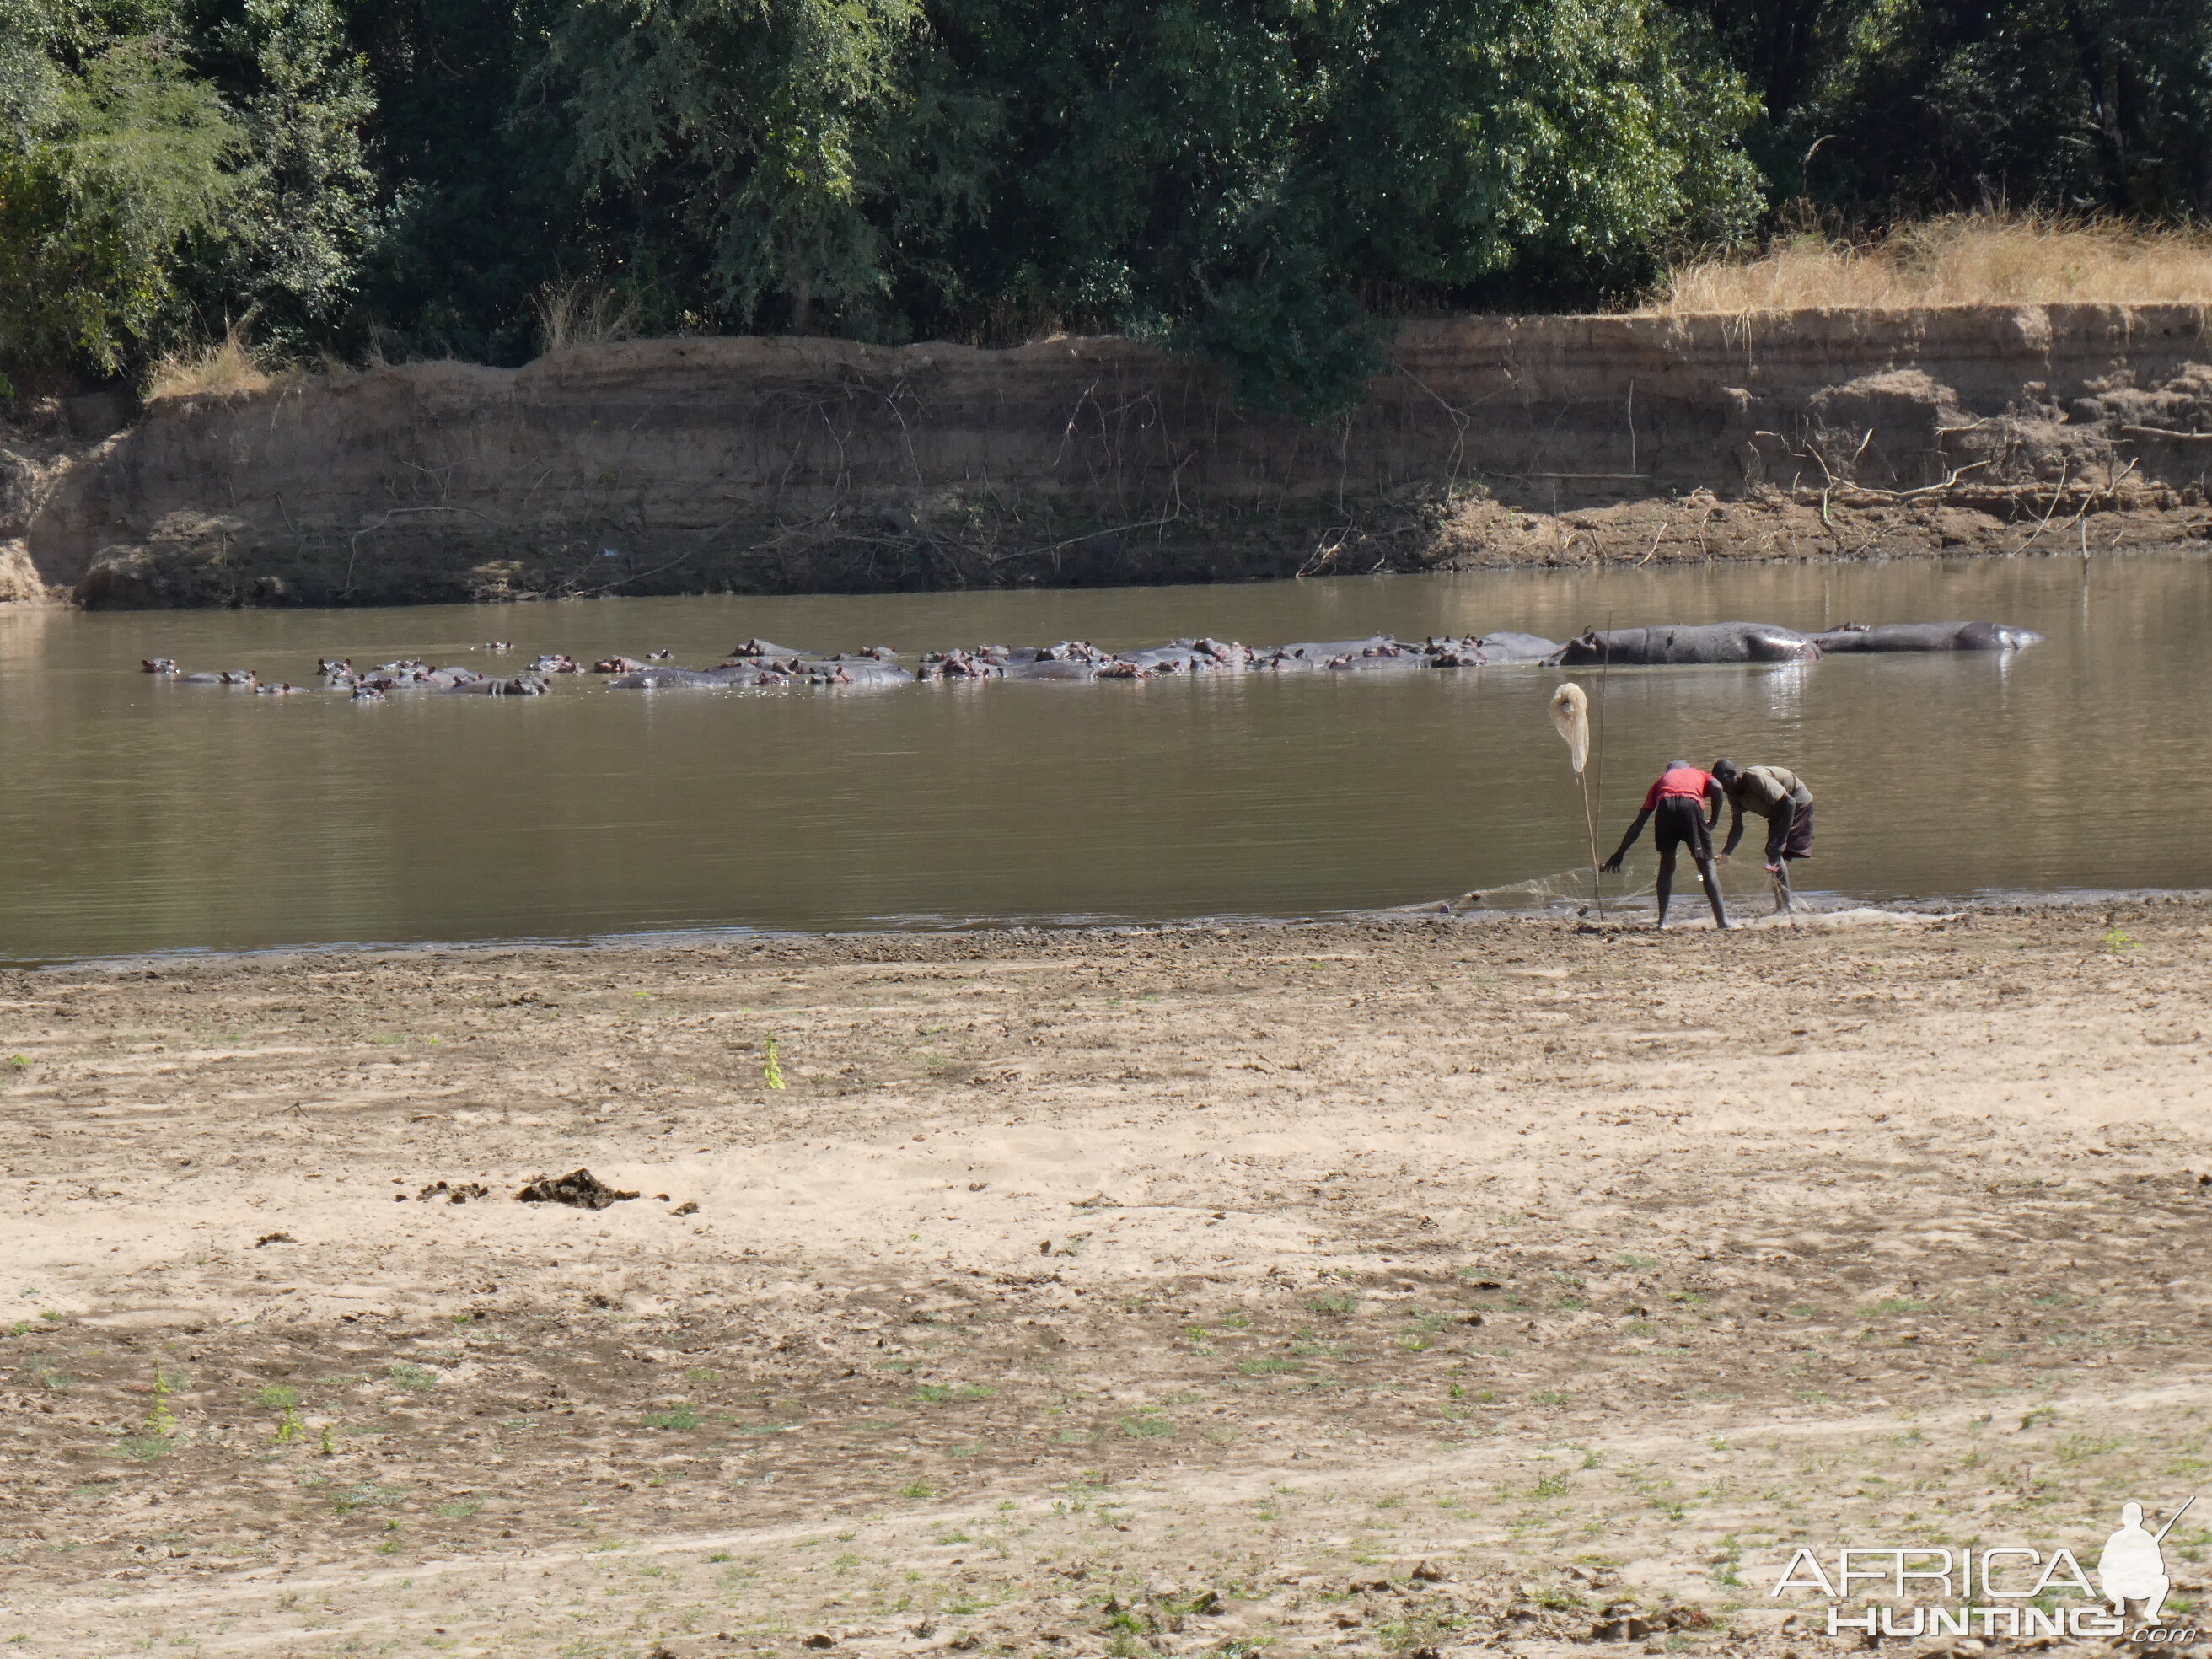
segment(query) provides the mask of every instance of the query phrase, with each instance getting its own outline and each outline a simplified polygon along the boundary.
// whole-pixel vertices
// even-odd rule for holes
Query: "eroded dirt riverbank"
[[[2201,544],[2205,535],[2212,380],[2199,307],[2048,304],[1670,316],[1475,317],[1407,322],[1362,406],[1322,428],[1240,410],[1223,370],[1128,339],[1057,337],[1000,351],[934,343],[890,349],[819,338],[670,338],[564,349],[515,371],[439,362],[287,378],[254,392],[158,399],[132,427],[72,454],[0,432],[0,596],[118,606],[365,605],[614,594],[863,592],[1102,586],[1436,569],[2073,550]]]
[[[5,1624],[24,1653],[477,1653],[1034,1652],[1556,1650],[1637,1612],[1651,1649],[1820,1652],[1765,1595],[1791,1545],[1942,1538],[2094,1549],[2125,1496],[2160,1505],[2202,1486],[2208,1455],[2204,1249],[2212,1234],[2212,908],[2194,901],[1658,937],[1530,921],[766,941],[690,949],[491,950],[174,962],[0,975],[7,1146]],[[640,1196],[598,1212],[513,1201],[526,1179],[582,1166]],[[2209,1532],[2189,1516],[2167,1546],[2179,1595],[2202,1596]]]

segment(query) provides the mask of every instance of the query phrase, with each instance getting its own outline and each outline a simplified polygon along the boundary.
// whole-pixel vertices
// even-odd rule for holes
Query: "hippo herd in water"
[[[1115,653],[1078,640],[1037,647],[988,646],[926,653],[910,666],[888,647],[821,656],[754,639],[735,648],[720,665],[698,670],[666,665],[671,652],[605,658],[585,666],[565,654],[540,655],[527,673],[503,676],[410,659],[357,671],[349,659],[325,659],[317,665],[316,686],[371,703],[405,688],[486,696],[544,695],[554,675],[587,673],[606,676],[617,690],[658,690],[874,685],[975,679],[1054,680],[1139,679],[1233,672],[1383,672],[1512,665],[1575,667],[1805,662],[1834,652],[2004,652],[2038,643],[2044,636],[2028,629],[1974,622],[1847,625],[1813,635],[1768,623],[1739,622],[1591,630],[1564,643],[1516,631],[1428,639],[1417,646],[1382,634],[1363,639],[1261,647],[1202,637]],[[185,684],[231,686],[262,695],[289,695],[315,688],[263,681],[251,670],[184,672],[170,658],[146,659],[143,671]],[[504,641],[483,647],[496,655],[512,649]]]

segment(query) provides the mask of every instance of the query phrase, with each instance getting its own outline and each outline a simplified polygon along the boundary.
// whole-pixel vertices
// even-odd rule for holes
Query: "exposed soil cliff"
[[[1364,409],[1327,431],[1239,412],[1216,371],[1120,338],[1065,338],[999,352],[938,344],[889,349],[825,340],[674,339],[572,349],[513,372],[439,362],[294,381],[252,396],[159,402],[135,427],[58,466],[9,456],[0,491],[0,589],[102,604],[319,603],[722,590],[787,592],[1218,579],[1486,563],[2046,550],[2203,537],[2212,453],[2212,340],[2196,307],[2031,306],[1705,318],[1580,317],[1409,324]]]

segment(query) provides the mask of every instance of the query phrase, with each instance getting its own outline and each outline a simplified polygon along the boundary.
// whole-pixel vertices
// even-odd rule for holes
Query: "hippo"
[[[1283,672],[1320,670],[1334,659],[1374,652],[1396,653],[1410,649],[1387,635],[1377,635],[1365,639],[1318,642],[1301,642],[1264,649],[1255,654],[1252,667]]]
[[[315,672],[319,677],[333,679],[353,678],[354,669],[350,659],[319,659]]]
[[[257,684],[253,689],[257,695],[268,696],[283,696],[297,694],[304,691],[307,688],[295,686],[288,681],[274,684]]]
[[[1206,638],[1181,638],[1167,645],[1119,653],[1120,659],[1140,664],[1158,673],[1201,673],[1224,671],[1240,671],[1251,665],[1255,653],[1241,643]]]
[[[349,701],[355,703],[382,703],[387,701],[385,692],[374,684],[364,684],[357,686],[351,691]]]
[[[1218,665],[1210,655],[1198,652],[1189,643],[1177,643],[1118,653],[1118,660],[1142,666],[1153,675],[1184,675],[1208,672]]]
[[[1370,647],[1360,651],[1346,653],[1329,659],[1321,665],[1324,671],[1336,672],[1400,672],[1426,670],[1432,666],[1431,659],[1424,653],[1402,647]]]
[[[457,666],[449,666],[420,675],[417,682],[448,690],[485,678],[476,671]]]
[[[672,660],[673,653],[672,649],[665,648],[647,653],[645,659],[649,663],[659,663]]]
[[[1003,677],[1010,680],[1036,681],[1089,681],[1099,677],[1101,671],[1098,665],[1087,659],[1038,659],[1029,662],[1014,665],[1005,669]]]
[[[608,681],[613,689],[653,690],[696,689],[700,690],[726,690],[732,683],[728,677],[720,672],[668,667],[649,667],[638,670]]]
[[[1063,641],[1052,645],[1016,647],[1002,659],[1006,665],[1051,663],[1071,663],[1097,665],[1111,659],[1111,655],[1087,641]]]
[[[927,656],[916,676],[921,680],[976,679],[1000,677],[1006,672],[1006,664],[984,653],[956,650]]]
[[[791,659],[805,657],[805,652],[753,638],[747,641],[729,651],[726,655],[733,659]]]
[[[625,675],[640,672],[647,667],[647,663],[623,656],[612,656],[593,661],[588,672],[595,674]]]
[[[1623,629],[1603,633],[1593,629],[1568,642],[1544,661],[1550,665],[1583,666],[1606,664],[1622,665],[1698,665],[1817,660],[1821,647],[1806,636],[1775,624],[1734,622],[1706,624]]]
[[[546,682],[532,675],[526,674],[509,678],[480,678],[444,687],[447,694],[470,694],[495,696],[533,696],[544,695],[550,690]]]
[[[564,653],[545,653],[538,657],[532,665],[533,672],[543,674],[574,673],[580,672],[573,658]]]
[[[1872,626],[1853,622],[1814,637],[1824,652],[1919,652],[2016,650],[2042,641],[2045,636],[2034,630],[1984,621],[1923,623],[1897,623]]]
[[[216,684],[252,688],[258,684],[258,675],[252,670],[203,672],[183,674],[177,677],[179,684]]]
[[[513,642],[508,641],[492,641],[484,642],[479,648],[487,653],[494,654],[504,654],[511,652],[514,648]]]
[[[871,659],[848,659],[811,665],[808,677],[815,685],[853,685],[884,686],[915,683],[915,673],[897,665]]]
[[[142,659],[142,672],[149,674],[175,678],[180,672],[175,659],[166,658]]]
[[[1539,664],[1558,653],[1562,648],[1560,643],[1529,634],[1510,631],[1502,631],[1479,635],[1473,642],[1482,664]]]

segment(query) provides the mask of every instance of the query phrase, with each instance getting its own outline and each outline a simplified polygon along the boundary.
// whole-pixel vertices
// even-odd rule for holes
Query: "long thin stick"
[[[1601,892],[1599,883],[1600,870],[1590,800],[1589,783],[1584,775],[1577,774],[1577,782],[1580,787],[1593,878],[1593,890],[1599,917],[1601,921],[1604,916]]]
[[[2155,1537],[2153,1542],[2160,1543],[2178,1522],[2181,1516],[2196,1501],[2193,1494],[2185,1500]]]
[[[1602,798],[1603,744],[1605,696],[1609,660],[1613,613],[1609,609],[1601,653],[1596,711],[1593,724],[1592,742],[1596,787],[1601,801]],[[1590,826],[1594,892],[1599,920],[1604,920],[1603,903],[1589,800],[1589,787],[1585,785],[1583,797],[1586,824]]]

